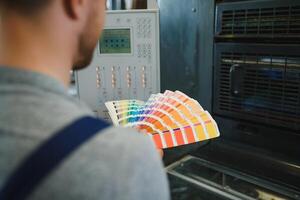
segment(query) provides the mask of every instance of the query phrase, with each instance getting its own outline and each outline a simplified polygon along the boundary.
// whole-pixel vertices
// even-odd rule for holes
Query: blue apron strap
[[[103,129],[109,126],[106,122],[90,117],[85,117],[76,121],[55,134],[49,139],[35,150],[13,173],[4,184],[4,187],[0,191],[0,200],[22,200],[27,198],[44,178],[52,172],[61,162],[81,145],[89,140]]]

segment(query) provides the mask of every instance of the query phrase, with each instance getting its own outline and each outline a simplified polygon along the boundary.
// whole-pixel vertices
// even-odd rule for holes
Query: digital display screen
[[[102,34],[100,41],[100,53],[103,54],[122,54],[122,53],[126,54],[131,53],[131,38],[130,29],[105,29]]]

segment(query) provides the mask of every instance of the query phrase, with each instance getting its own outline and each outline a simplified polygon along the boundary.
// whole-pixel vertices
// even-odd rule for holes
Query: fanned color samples
[[[153,94],[147,102],[136,100],[124,100],[107,102],[106,107],[108,108],[109,114],[113,122],[117,126],[132,127],[142,132],[149,134],[153,139],[158,148],[170,148],[182,145],[184,145],[219,137],[220,134],[216,122],[208,112],[204,110],[198,102],[179,91],[171,92],[173,91],[166,91],[162,94]]]

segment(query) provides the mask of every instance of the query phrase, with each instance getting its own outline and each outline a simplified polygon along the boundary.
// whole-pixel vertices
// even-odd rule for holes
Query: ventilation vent
[[[236,53],[227,51],[219,54],[217,74],[216,110],[219,114],[225,114],[231,117],[236,117],[248,120],[255,121],[296,130],[300,130],[300,56],[294,56],[267,54]]]
[[[245,6],[248,9],[220,9],[218,14],[218,18],[217,37],[238,38],[242,37],[269,38],[285,37],[290,38],[300,38],[300,3],[298,6],[294,6],[261,8],[249,8]],[[255,7],[259,7],[260,3],[254,3],[258,5]],[[271,1],[269,5],[273,6]]]

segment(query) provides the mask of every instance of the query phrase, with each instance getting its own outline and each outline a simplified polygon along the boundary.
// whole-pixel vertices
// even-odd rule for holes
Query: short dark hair
[[[10,9],[27,14],[33,14],[37,12],[41,9],[49,4],[49,3],[54,0],[0,0],[0,5],[1,5],[3,9]]]

